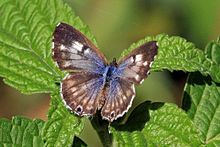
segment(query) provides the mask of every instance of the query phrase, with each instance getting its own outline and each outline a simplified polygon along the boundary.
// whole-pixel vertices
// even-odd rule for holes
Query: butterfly
[[[68,72],[61,82],[61,90],[60,88],[61,95],[66,107],[80,116],[92,116],[99,110],[103,119],[105,119],[111,122],[124,115],[132,105],[132,102],[135,96],[135,90],[134,86],[142,83],[149,73],[150,68],[158,51],[157,41],[147,42],[132,51],[117,62],[115,58],[111,63],[108,63],[105,57],[93,43],[82,33],[70,25],[63,23],[59,23],[55,29],[53,36],[52,58],[60,69]]]

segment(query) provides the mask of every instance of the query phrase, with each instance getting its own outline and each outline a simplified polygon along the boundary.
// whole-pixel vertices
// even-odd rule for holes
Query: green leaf
[[[111,132],[113,135],[113,145],[118,146],[157,146],[198,146],[202,144],[200,140],[200,136],[197,129],[195,127],[192,122],[188,117],[183,111],[173,104],[169,104],[155,103],[151,104],[148,102],[144,102],[146,103],[140,105],[139,108],[137,107],[133,115],[129,116],[133,118],[128,118],[128,123],[124,124],[125,125],[111,127]],[[129,120],[135,122],[135,119],[137,120],[136,122],[139,123],[138,121],[143,115],[150,119],[145,119],[145,125],[143,129],[141,124],[139,130],[133,130],[129,128],[136,124],[129,123]],[[143,107],[150,108],[143,113]],[[144,123],[144,121],[141,122]]]
[[[216,140],[214,140],[207,144],[206,146],[209,147],[219,147],[220,145],[220,139]]]
[[[45,142],[45,146],[71,146],[73,142],[74,136],[79,134],[82,130],[84,125],[84,119],[81,118],[73,114],[69,111],[67,109],[64,105],[60,97],[60,93],[56,93],[51,95],[51,102],[48,116],[48,120],[45,124],[43,128],[43,132],[42,135]]]
[[[176,70],[180,70],[188,72],[200,71],[203,75],[210,75],[215,82],[220,82],[220,69],[217,64],[205,56],[204,52],[201,50],[197,49],[193,43],[188,42],[184,39],[180,37],[175,36],[171,36],[171,37],[165,34],[161,34],[161,35],[147,37],[140,41],[131,45],[128,50],[127,50],[122,54],[123,56],[128,53],[133,49],[139,46],[145,42],[151,41],[153,40],[158,42],[159,50],[158,49],[158,54],[153,65],[151,70],[154,71],[160,71],[166,69],[171,71]]]
[[[135,108],[130,115],[126,122],[126,126],[125,124],[122,128],[122,126],[119,127],[122,129],[124,129],[124,126],[126,130],[133,131],[137,130],[141,131],[144,127],[147,121],[149,121],[150,118],[149,109],[153,110],[158,109],[158,108],[163,106],[165,104],[161,102],[157,102],[151,103],[151,101],[146,101],[142,103]],[[141,113],[141,118],[140,116]],[[130,127],[127,127],[128,126]]]
[[[190,75],[186,85],[185,90],[183,102],[183,107],[187,112],[187,113],[201,132],[203,141],[207,144],[208,144],[214,141],[220,141],[220,89],[220,85],[213,82],[210,78],[206,78],[201,75],[202,74],[196,73],[190,74]]]
[[[52,62],[51,54],[52,34],[56,25],[60,22],[65,22],[71,24],[82,32],[96,44],[94,38],[89,32],[88,28],[81,21],[72,11],[69,7],[60,0],[0,0],[0,21],[1,19],[0,28],[0,76],[4,77],[4,82],[13,87],[14,87],[24,93],[50,92],[55,90],[56,88],[55,82],[60,80],[63,76],[63,75],[57,67],[55,67],[53,60]]]
[[[28,146],[39,147],[43,146],[43,141],[40,135],[44,122],[41,120],[35,120],[33,121],[23,117],[17,116],[12,118],[12,121],[10,121],[6,119],[0,119],[0,146]]]
[[[209,58],[217,64],[220,65],[220,36],[216,41],[212,41],[209,43],[208,44],[205,49],[205,52],[208,58]]]

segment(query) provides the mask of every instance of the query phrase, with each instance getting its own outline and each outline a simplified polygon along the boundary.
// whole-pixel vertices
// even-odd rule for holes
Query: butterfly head
[[[113,60],[110,64],[110,66],[114,66],[117,67],[118,65],[116,59],[117,58],[113,58]]]

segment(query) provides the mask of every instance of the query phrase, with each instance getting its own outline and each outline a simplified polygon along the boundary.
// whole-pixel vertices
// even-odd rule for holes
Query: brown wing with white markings
[[[123,116],[128,110],[131,107],[134,96],[135,98],[135,93],[134,84],[130,82],[123,79],[115,79],[110,82],[110,85],[108,89],[107,88],[107,93],[105,98],[105,103],[101,111],[101,114],[103,118],[107,120],[112,122],[112,121],[117,119],[118,118]]]
[[[73,27],[69,25],[64,23],[60,23],[55,29],[53,37],[53,58],[55,62],[56,62],[60,69],[70,71],[87,71],[95,73],[99,73],[102,68],[104,68],[104,67],[106,63],[106,59],[102,53],[92,44],[92,42],[87,39],[85,35],[84,35]]]
[[[135,49],[129,54],[123,58],[119,61],[119,65],[118,70],[122,71],[120,77],[130,81],[133,83],[137,84],[141,84],[143,81],[147,76],[149,74],[150,68],[158,51],[158,46],[156,45],[156,41],[150,41],[152,42],[148,42]]]
[[[61,84],[61,94],[65,103],[67,108],[81,116],[86,115],[93,115],[100,106],[99,101],[101,99],[102,95],[102,91],[104,87],[104,85],[103,78],[99,76],[96,74],[85,72],[75,72],[77,73],[72,73],[64,78]]]

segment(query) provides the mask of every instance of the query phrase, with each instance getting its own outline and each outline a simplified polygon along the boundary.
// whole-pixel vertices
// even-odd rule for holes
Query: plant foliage
[[[15,117],[13,117],[11,121],[7,120],[8,119],[0,119],[0,146],[35,146],[33,147],[43,146],[43,141],[41,135],[42,128],[44,124],[44,121],[40,120],[33,120],[33,121],[23,117],[17,116]]]
[[[149,146],[153,145],[154,146],[166,145],[167,146],[198,146],[202,144],[200,135],[197,129],[194,125],[190,118],[188,117],[186,113],[176,106],[172,104],[167,104],[169,103],[163,105],[155,103],[145,102],[136,108],[128,119],[126,123],[121,126],[119,126],[112,128],[112,132],[114,140],[114,143],[118,146]]]

